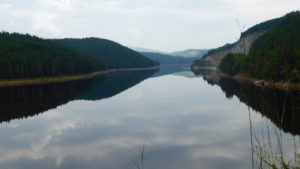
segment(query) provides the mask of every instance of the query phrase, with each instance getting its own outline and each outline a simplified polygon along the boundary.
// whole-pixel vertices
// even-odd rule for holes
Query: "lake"
[[[44,85],[0,88],[0,106],[1,110],[0,121],[0,169],[9,169],[25,168],[36,169],[84,169],[135,169],[134,161],[140,163],[141,149],[144,145],[144,166],[148,169],[194,169],[203,168],[208,169],[259,168],[260,165],[267,166],[266,162],[279,164],[281,159],[292,165],[299,165],[300,137],[300,93],[295,91],[281,91],[273,89],[264,89],[246,84],[239,84],[233,81],[221,78],[207,72],[194,73],[185,68],[166,67],[155,71],[125,72],[113,73],[83,81]]]

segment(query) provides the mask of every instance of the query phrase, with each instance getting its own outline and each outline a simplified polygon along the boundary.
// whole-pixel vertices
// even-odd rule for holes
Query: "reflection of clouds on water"
[[[130,92],[128,96],[128,99],[132,101],[138,100],[139,98],[143,96],[143,91],[141,90],[136,89],[132,89],[131,91],[130,89]]]
[[[16,128],[20,126],[16,123],[10,122],[12,123],[5,123],[0,125],[0,128]]]
[[[62,115],[59,111],[55,110],[49,110],[45,115],[43,114],[39,117],[40,119],[47,120],[54,119],[58,119],[63,117],[63,113]]]
[[[169,75],[148,80],[109,99],[94,102],[86,101],[74,101],[38,116],[25,120],[14,120],[12,124],[18,124],[18,128],[11,128],[8,132],[5,127],[0,127],[0,133],[4,135],[0,140],[0,147],[4,147],[0,152],[0,166],[15,168],[19,168],[25,164],[29,168],[126,168],[133,168],[132,160],[139,158],[139,147],[145,145],[145,155],[147,168],[181,169],[186,168],[221,168],[225,166],[232,168],[250,167],[251,154],[249,137],[249,123],[247,107],[239,102],[236,96],[228,101],[220,90],[208,85],[200,78],[187,79],[187,78]],[[261,114],[251,113],[252,119],[256,126],[260,124]],[[173,85],[167,86],[165,81]]]

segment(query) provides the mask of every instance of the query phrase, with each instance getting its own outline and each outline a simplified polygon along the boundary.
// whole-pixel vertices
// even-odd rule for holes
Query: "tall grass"
[[[140,162],[134,161],[133,162],[136,168],[139,169],[144,169],[144,145],[143,145],[140,151]]]
[[[292,136],[293,142],[292,148],[291,149],[291,145],[284,145],[284,138],[281,127],[282,129],[283,121],[285,116],[286,97],[285,102],[283,107],[282,114],[279,118],[280,122],[280,126],[279,128],[267,119],[263,117],[260,125],[261,127],[254,130],[251,118],[250,107],[248,106],[250,129],[251,148],[252,156],[252,168],[267,169],[300,169],[300,155],[299,151],[300,145],[300,136]],[[276,138],[272,140],[271,134],[274,134]],[[294,151],[293,153],[288,151],[292,149]]]

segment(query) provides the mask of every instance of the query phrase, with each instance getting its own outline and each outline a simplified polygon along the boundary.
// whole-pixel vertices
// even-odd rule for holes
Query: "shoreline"
[[[0,87],[7,87],[20,86],[39,85],[43,84],[60,83],[72,81],[75,81],[89,79],[99,75],[102,75],[115,72],[137,71],[151,70],[155,70],[161,66],[152,66],[154,67],[136,68],[120,68],[104,70],[83,74],[71,75],[53,76],[43,77],[29,78],[11,79],[7,80],[3,79],[0,80]]]
[[[203,67],[195,66],[197,67],[192,67],[190,68],[194,68],[197,70],[209,70],[214,71],[221,77],[231,79],[241,83],[247,83],[263,88],[265,87],[270,88],[274,88],[282,90],[295,90],[300,91],[300,83],[289,82],[279,81],[275,82],[267,80],[261,80],[250,77],[242,74],[238,74],[233,76],[229,74],[221,72],[217,69],[214,67]]]
[[[263,88],[274,88],[284,90],[295,90],[300,91],[300,83],[289,82],[279,81],[275,82],[267,80],[260,80],[250,77],[240,74],[235,75],[233,76],[225,73],[219,72],[220,77],[222,77],[232,79],[238,82],[245,83],[249,83],[256,86]]]

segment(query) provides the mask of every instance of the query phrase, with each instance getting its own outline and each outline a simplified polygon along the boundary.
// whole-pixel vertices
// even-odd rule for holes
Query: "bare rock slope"
[[[212,67],[217,68],[221,61],[228,53],[241,54],[248,54],[250,48],[254,41],[260,37],[265,32],[258,32],[251,34],[242,38],[234,44],[232,48],[220,51],[207,56],[202,60]]]

